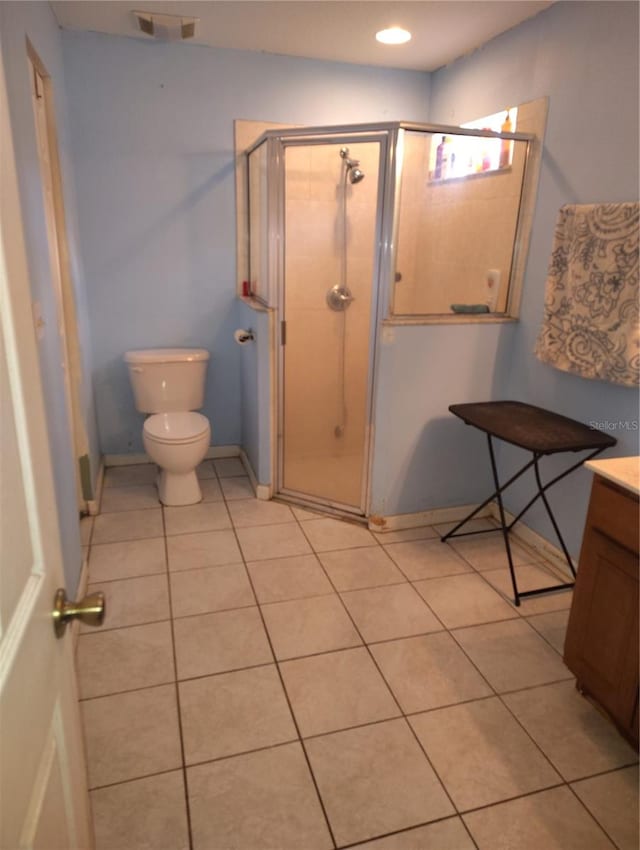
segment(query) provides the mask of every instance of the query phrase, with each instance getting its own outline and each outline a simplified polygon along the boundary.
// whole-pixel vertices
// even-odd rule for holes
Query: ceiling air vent
[[[133,12],[138,28],[145,34],[158,40],[167,41],[172,41],[192,38],[195,34],[195,28],[198,18],[173,15],[160,14],[138,11]]]

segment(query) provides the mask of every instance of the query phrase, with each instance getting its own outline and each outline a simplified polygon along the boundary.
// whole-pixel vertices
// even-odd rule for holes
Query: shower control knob
[[[354,299],[354,297],[348,287],[337,284],[329,290],[326,297],[327,304],[333,311],[344,311]]]

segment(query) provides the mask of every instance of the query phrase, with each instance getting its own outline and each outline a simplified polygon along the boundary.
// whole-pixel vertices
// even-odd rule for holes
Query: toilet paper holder
[[[254,332],[251,328],[247,329],[237,329],[234,333],[234,338],[237,343],[242,345],[248,342],[254,341],[255,337]]]

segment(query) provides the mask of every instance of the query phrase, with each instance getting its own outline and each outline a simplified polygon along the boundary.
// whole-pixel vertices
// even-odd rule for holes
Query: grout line
[[[143,690],[149,690],[171,684],[176,681],[180,684],[273,666],[277,663],[281,665],[317,657],[364,649],[364,643],[353,646],[345,647],[293,658],[282,659],[276,662],[267,662],[243,667],[226,669],[180,679],[172,679],[156,682],[152,684],[108,692],[79,698],[79,702],[87,702],[112,696],[117,696]],[[502,692],[419,709],[412,711],[403,711],[407,718],[440,710],[480,701],[498,696],[506,696],[531,690],[562,683],[571,680],[566,678],[539,685],[532,685],[513,691]],[[353,729],[381,722],[401,715],[395,715],[376,721],[369,721],[352,725],[347,727],[341,727],[325,732],[302,736],[305,740],[348,729]],[[412,637],[393,639],[384,643],[389,643],[414,639]],[[433,632],[415,637],[429,637],[443,632]],[[601,774],[590,774],[587,778]],[[570,782],[581,781],[581,777]],[[637,764],[637,759],[629,764]],[[601,773],[607,773],[612,771],[608,770]]]
[[[496,691],[496,695],[500,697],[528,691],[560,684],[568,681],[572,681],[575,677],[570,672],[569,675],[561,678],[536,684],[518,688],[500,691]]]
[[[462,810],[460,814],[462,816],[489,809],[494,808],[498,806],[541,794],[551,790],[555,790],[566,786],[566,782],[562,781],[527,792],[521,794],[517,794],[509,797],[485,804]]]
[[[166,534],[167,539],[173,539],[174,537],[185,536],[189,536],[187,535],[202,533],[202,534],[218,532],[231,531],[233,526],[229,525],[230,526],[226,526],[197,531],[181,531],[177,533],[170,532]],[[221,504],[219,503],[206,503],[209,504]]]
[[[274,661],[270,661],[257,664],[253,664],[242,667],[220,670],[195,676],[191,676],[183,678],[177,680],[180,684],[199,680],[209,678],[258,669],[266,667],[272,666],[276,663]]]
[[[185,811],[186,815],[189,850],[193,850],[194,845],[188,786],[184,740],[183,723],[179,692],[177,656],[173,612],[169,566],[165,511],[162,507],[162,520],[164,535],[166,571],[166,577],[168,593],[168,601],[170,618],[171,642],[173,655],[174,679],[174,685],[176,702],[181,759],[181,764],[185,801]]]
[[[327,737],[331,737],[339,733],[361,729],[385,724],[397,720],[402,720],[404,716],[400,707],[398,707],[397,713],[369,721],[343,726],[337,728],[311,734],[304,735],[302,740],[307,741],[321,739]],[[384,683],[388,690],[388,684],[384,682]],[[394,695],[391,692],[391,696],[395,699]],[[365,647],[357,647],[362,650]]]
[[[93,792],[120,786],[146,779],[171,773],[182,772],[182,768],[179,764],[178,766],[164,770],[147,773],[138,775],[114,782],[108,783],[102,785],[92,786],[88,788],[89,792]]]
[[[300,744],[301,742],[298,736],[285,740],[248,749],[216,756],[215,756],[186,764],[187,769],[213,764],[257,753],[270,751],[276,749],[290,746],[292,744]]]
[[[87,703],[102,699],[134,693],[147,690],[152,690],[159,687],[170,686],[176,682],[175,678],[167,680],[159,681],[153,684],[123,689],[124,690],[110,691],[108,692],[85,697],[80,697],[78,701],[80,703]]]
[[[335,595],[333,591],[330,592],[314,593],[304,596],[297,596],[289,598],[273,600],[263,601],[258,600],[258,604],[263,607],[288,602],[300,602],[309,599],[317,599],[326,596],[331,596]]]
[[[139,579],[166,574],[166,566],[165,568],[156,570],[157,571],[135,575],[131,575],[114,578],[89,580],[87,585],[103,585],[112,584],[116,582],[125,581],[132,579]],[[160,538],[152,538],[155,539],[162,539]]]
[[[563,652],[555,646],[547,636],[536,628],[530,621],[533,617],[542,616],[546,614],[558,613],[562,613],[568,609],[559,609],[553,611],[545,612],[541,614],[531,615],[525,618],[528,623],[536,632],[560,657],[564,661]]]
[[[129,623],[108,628],[103,626],[99,627],[100,631],[85,631],[81,630],[78,634],[78,637],[84,637],[88,635],[94,635],[97,637],[98,635],[120,630],[132,628],[140,626],[150,625],[163,622],[170,622],[170,618],[165,616],[158,619],[141,621],[142,622]]]
[[[199,617],[206,617],[217,614],[228,613],[234,611],[246,610],[252,608],[257,608],[255,601],[253,603],[233,606],[229,608],[218,608],[211,610],[205,610],[200,612],[188,614],[173,615],[172,619],[175,621],[180,620],[187,620]]]
[[[409,835],[410,833],[426,827],[451,820],[460,821],[467,832],[475,848],[479,847],[478,846],[469,832],[468,828],[461,817],[457,814],[453,814],[400,829],[365,839],[356,843],[352,843],[341,845],[337,850],[357,850],[357,848],[363,847],[388,838],[392,838],[396,836]]]
[[[458,809],[434,765],[433,765],[402,708],[398,699],[386,678],[369,646],[365,640],[357,624],[348,609],[339,593],[338,596],[345,612],[351,621],[354,628],[362,641],[371,660],[377,670],[388,690],[391,697],[395,703],[406,726],[412,734],[424,756],[441,786],[443,791],[456,813],[458,813]],[[335,589],[331,578],[325,570],[328,579]],[[301,523],[298,523],[301,527],[304,535],[304,530]]]
[[[570,792],[586,812],[595,822],[618,850],[624,850],[620,846],[618,842],[616,842],[605,827],[596,816],[595,813],[591,812],[584,801],[580,797],[572,786],[570,782],[566,782]]]
[[[469,826],[466,822],[462,816],[459,816],[462,824],[473,846],[477,850],[481,850],[479,845],[476,840]]]
[[[155,534],[151,534],[137,537],[109,540],[103,540],[97,541],[93,540],[93,533],[92,535],[92,546],[102,545],[116,543],[130,543],[153,539],[159,539],[161,535]],[[115,514],[100,514],[99,517],[104,516],[111,516]]]
[[[301,735],[300,728],[289,697],[272,642],[260,604],[257,605],[262,624],[275,664],[284,697],[286,701],[295,730],[314,786],[319,804],[334,848],[338,846],[333,831],[310,760],[308,753]],[[254,595],[257,601],[257,596],[244,554],[242,553],[245,570]],[[234,532],[238,546],[242,550],[236,528],[234,526]]]
[[[308,653],[304,655],[280,657],[276,656],[276,663],[281,664],[296,661],[300,661],[309,658],[315,658],[319,656],[334,654],[342,652],[346,650],[361,648],[364,644],[364,642],[360,643],[353,643],[329,650],[322,650]]]
[[[602,777],[626,770],[632,767],[638,767],[638,755],[636,754],[633,761],[622,765],[592,774],[574,779],[566,780],[567,784],[571,785],[580,783],[588,780]]]
[[[399,581],[393,580],[395,581],[384,582],[379,584],[375,584],[356,587],[347,587],[340,589],[334,584],[336,588],[336,592],[340,594],[357,592],[367,590],[371,590],[386,587],[392,587],[401,586],[411,583],[406,579],[403,578]]]
[[[170,575],[176,575],[184,572],[188,572],[203,569],[211,569],[220,567],[235,566],[242,566],[242,557],[240,554],[240,560],[230,561],[218,564],[211,564],[200,567],[188,567],[181,569],[171,568],[169,559],[168,571]],[[167,540],[175,540],[177,536],[172,536]]]

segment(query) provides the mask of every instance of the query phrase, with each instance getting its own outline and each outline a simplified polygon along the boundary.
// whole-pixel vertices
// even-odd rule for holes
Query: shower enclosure
[[[400,123],[382,125],[266,131],[247,152],[248,182],[249,283],[252,296],[277,312],[279,332],[275,390],[277,409],[277,451],[274,492],[281,497],[354,515],[367,515],[369,474],[372,450],[376,360],[383,323],[413,324],[451,317],[506,314],[509,307],[509,275],[517,256],[520,203],[530,136]],[[487,295],[487,270],[492,273],[495,290]]]

